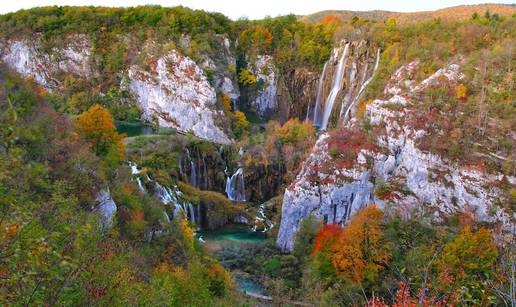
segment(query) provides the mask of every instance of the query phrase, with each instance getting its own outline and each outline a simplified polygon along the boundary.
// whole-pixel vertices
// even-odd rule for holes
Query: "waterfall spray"
[[[239,168],[232,176],[227,178],[225,191],[229,199],[233,201],[245,201],[245,187],[244,182],[243,169]]]

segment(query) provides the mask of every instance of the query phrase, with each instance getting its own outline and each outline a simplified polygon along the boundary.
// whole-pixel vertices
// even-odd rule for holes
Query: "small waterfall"
[[[171,188],[161,186],[160,184],[156,182],[155,185],[155,193],[158,198],[160,198],[161,202],[166,205],[172,202],[178,202],[170,189]]]
[[[193,225],[197,225],[196,224],[195,212],[192,204],[190,203],[188,203],[190,215],[190,221]]]
[[[341,117],[344,121],[345,120],[347,119],[352,108],[358,101],[363,93],[368,84],[372,81],[374,75],[378,68],[380,60],[380,49],[378,48],[377,50],[375,63],[372,74],[371,75],[367,80],[363,82],[355,98],[351,104],[349,105],[344,114],[343,115],[341,110]],[[363,80],[366,80],[365,79],[367,75],[367,65],[364,70]],[[343,106],[344,108],[344,103]]]
[[[343,84],[343,79],[345,71],[346,63],[347,58],[349,50],[349,43],[346,43],[343,53],[339,61],[337,68],[335,72],[331,89],[326,101],[323,114],[321,123],[318,130],[326,130],[333,106],[338,94],[342,88]]]
[[[197,181],[196,166],[194,161],[192,160],[190,161],[191,165],[191,172],[190,183],[193,187],[197,187]]]
[[[235,201],[245,201],[245,187],[244,182],[243,169],[239,168],[232,176],[227,178],[226,185],[226,189],[225,189],[228,199]]]
[[[314,110],[313,123],[314,126],[318,127],[321,125],[320,118],[322,111],[322,106],[321,102],[323,94],[324,81],[324,77],[328,66],[328,62],[326,62],[323,69],[321,76],[318,83],[318,87],[315,106]],[[308,117],[308,112],[307,115]]]
[[[145,193],[145,190],[142,183],[141,179],[138,176],[136,179],[139,189],[142,193]]]
[[[129,161],[128,163],[131,169],[131,172],[133,176],[136,176],[136,180],[140,191],[143,193],[145,193],[145,189],[142,182],[140,177],[135,175],[139,175],[141,173],[138,169],[138,167],[136,163]]]

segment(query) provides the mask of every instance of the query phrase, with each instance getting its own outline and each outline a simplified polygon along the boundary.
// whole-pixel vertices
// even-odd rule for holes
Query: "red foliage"
[[[317,235],[314,243],[314,247],[312,255],[314,256],[321,251],[331,250],[333,246],[337,243],[338,239],[343,233],[343,228],[338,225],[334,223],[332,224],[328,224],[324,225]]]
[[[330,153],[333,157],[338,167],[345,168],[349,168],[353,166],[356,159],[356,157],[361,150],[378,151],[379,147],[369,139],[367,134],[362,129],[351,129],[343,127],[331,133],[328,143],[328,146]]]

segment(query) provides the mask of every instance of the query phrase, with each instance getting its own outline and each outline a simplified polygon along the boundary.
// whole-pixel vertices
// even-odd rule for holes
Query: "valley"
[[[119,306],[514,306],[516,300],[515,259],[516,203],[515,97],[516,7],[487,4],[416,13],[327,11],[307,16],[286,15],[258,20],[232,20],[222,14],[183,7],[140,6],[123,8],[55,6],[34,8],[0,16],[0,305]]]

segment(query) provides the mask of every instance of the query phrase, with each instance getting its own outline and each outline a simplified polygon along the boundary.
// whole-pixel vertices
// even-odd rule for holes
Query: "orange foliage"
[[[326,15],[328,16],[324,16],[322,23],[325,25],[334,24],[340,23],[341,19],[339,16],[331,15]]]
[[[331,251],[330,255],[333,267],[339,275],[352,281],[358,283],[362,281],[366,272],[374,273],[384,269],[384,264],[389,260],[391,256],[388,245],[383,242],[382,221],[383,217],[383,213],[374,204],[366,208],[356,215],[346,227],[342,228],[336,225],[326,225],[318,234],[314,247],[314,255],[322,251]]]
[[[79,135],[85,140],[91,144],[93,149],[98,156],[105,156],[109,154],[113,154],[119,159],[123,159],[124,155],[124,142],[123,144],[124,135],[118,134],[109,111],[98,104],[96,104],[87,111],[80,115],[75,122],[76,130]]]

